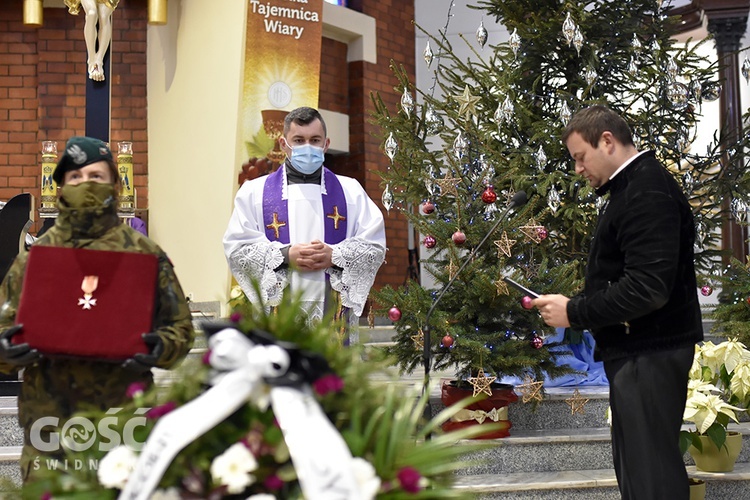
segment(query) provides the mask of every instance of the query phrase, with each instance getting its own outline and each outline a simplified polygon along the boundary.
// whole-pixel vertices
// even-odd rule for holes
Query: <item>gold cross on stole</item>
[[[273,215],[273,222],[265,227],[275,230],[274,231],[276,240],[277,239],[279,239],[279,229],[284,226],[286,226],[286,222],[280,221],[278,219],[278,212],[274,212]]]
[[[325,216],[329,218],[333,219],[334,223],[334,229],[337,230],[339,229],[339,221],[342,220],[346,220],[346,217],[343,216],[339,214],[337,205],[333,205],[335,206],[333,208],[334,212]]]

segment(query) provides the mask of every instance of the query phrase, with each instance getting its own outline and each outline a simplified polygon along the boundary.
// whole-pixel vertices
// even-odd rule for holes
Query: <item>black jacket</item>
[[[571,327],[590,330],[596,339],[598,359],[609,360],[644,352],[685,346],[703,340],[703,332],[694,265],[694,248],[695,228],[691,209],[677,181],[656,159],[653,152],[645,152],[596,192],[600,196],[609,191],[611,197],[599,217],[588,259],[584,292],[572,298],[566,307]]]

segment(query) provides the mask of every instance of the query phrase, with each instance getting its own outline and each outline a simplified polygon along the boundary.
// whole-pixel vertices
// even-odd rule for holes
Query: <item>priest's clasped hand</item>
[[[291,246],[289,250],[289,261],[301,271],[317,271],[326,269],[332,266],[332,248],[319,240],[314,240],[307,244],[299,243]]]
[[[36,349],[32,349],[28,343],[14,344],[10,341],[12,336],[21,332],[24,326],[20,324],[6,329],[0,334],[0,362],[16,366],[25,366],[39,360],[42,356]]]
[[[141,336],[145,343],[150,349],[149,354],[137,353],[131,358],[124,361],[122,367],[137,373],[144,373],[156,366],[164,351],[164,345],[160,336],[155,333],[146,333]]]

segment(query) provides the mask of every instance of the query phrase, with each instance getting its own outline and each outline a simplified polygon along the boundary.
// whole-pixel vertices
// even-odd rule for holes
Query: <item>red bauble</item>
[[[466,236],[463,232],[459,231],[457,231],[452,235],[452,239],[455,244],[459,246],[462,245],[466,242]]]
[[[429,235],[424,238],[423,243],[426,248],[430,249],[435,247],[437,242],[436,243],[436,239],[432,236]]]
[[[533,307],[532,302],[532,298],[528,296],[524,296],[521,301],[521,303],[522,307],[526,309],[530,309]]]
[[[540,349],[543,346],[544,342],[542,338],[536,335],[535,334],[531,341],[532,346],[536,349]]]
[[[482,194],[482,201],[487,204],[493,203],[497,200],[497,195],[494,191],[494,187],[490,185],[485,188],[485,189]]]
[[[746,301],[748,304],[749,306],[750,304],[750,295],[746,300]]]
[[[435,206],[430,200],[424,202],[422,206],[422,210],[424,214],[432,214],[435,210]]]
[[[547,228],[541,227],[537,230],[540,240],[543,240],[547,238],[548,234]]]
[[[713,290],[713,288],[709,285],[705,285],[701,287],[701,294],[704,296],[708,296],[712,294]]]
[[[441,344],[442,342],[442,346],[448,348],[452,347],[454,343],[454,338],[449,335],[445,335],[442,339]]]
[[[394,305],[393,307],[389,309],[388,314],[390,320],[395,322],[399,320],[400,320],[402,314],[399,308]]]

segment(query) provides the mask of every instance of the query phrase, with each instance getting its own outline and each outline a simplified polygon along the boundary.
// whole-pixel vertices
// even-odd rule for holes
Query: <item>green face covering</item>
[[[73,239],[91,239],[100,237],[111,228],[118,224],[116,191],[114,184],[87,181],[76,185],[64,185],[61,189],[61,195],[58,205],[60,212],[55,225],[59,230]]]
[[[76,185],[66,184],[61,189],[61,198],[64,204],[71,209],[78,210],[105,208],[114,205],[115,201],[115,188],[113,184],[87,181]]]

